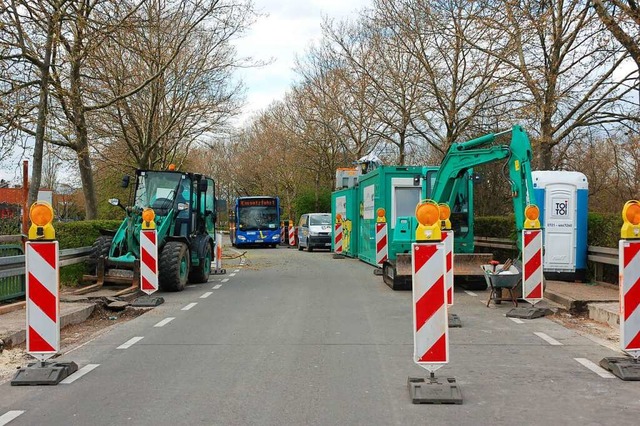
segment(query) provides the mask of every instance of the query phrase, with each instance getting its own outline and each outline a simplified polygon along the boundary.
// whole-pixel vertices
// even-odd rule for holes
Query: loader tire
[[[113,238],[112,236],[106,236],[104,235],[99,237],[93,244],[88,258],[86,262],[86,270],[87,274],[92,275],[97,275],[97,269],[98,259],[102,256],[107,257],[109,254],[109,252]]]
[[[211,244],[207,244],[205,250],[203,257],[201,259],[201,263],[190,272],[189,277],[189,282],[194,283],[206,283],[208,280],[211,272],[212,252]]]
[[[181,242],[171,241],[166,243],[161,252],[159,258],[159,284],[163,291],[177,292],[184,290],[188,279],[190,266],[190,260],[189,251],[187,245]]]

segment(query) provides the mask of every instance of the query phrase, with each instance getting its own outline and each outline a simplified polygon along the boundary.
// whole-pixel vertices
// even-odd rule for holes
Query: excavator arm
[[[526,133],[520,126],[514,126],[511,130],[494,134],[490,134],[465,142],[453,144],[448,151],[437,173],[430,197],[439,203],[443,202],[453,206],[458,193],[457,188],[468,170],[481,165],[503,160],[507,160],[513,202],[518,240],[518,246],[520,246],[521,232],[525,219],[524,212],[527,205],[531,203],[533,195],[533,183],[531,171],[532,148]],[[511,133],[511,141],[509,145],[492,145],[498,137],[507,133]]]

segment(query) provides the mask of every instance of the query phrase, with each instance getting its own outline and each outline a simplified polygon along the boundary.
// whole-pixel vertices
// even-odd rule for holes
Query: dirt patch
[[[602,340],[614,346],[619,344],[619,330],[611,327],[607,324],[595,321],[589,318],[587,313],[576,314],[572,314],[565,311],[560,311],[555,314],[547,317],[553,321],[560,324],[581,334],[585,334]]]
[[[88,319],[82,323],[68,326],[62,329],[60,335],[60,356],[106,332],[113,326],[130,320],[146,312],[146,309],[140,309],[129,307],[122,311],[114,312],[99,304]],[[15,374],[16,369],[25,366],[29,363],[35,361],[35,358],[26,352],[26,342],[5,350],[0,355],[0,384],[12,379]]]

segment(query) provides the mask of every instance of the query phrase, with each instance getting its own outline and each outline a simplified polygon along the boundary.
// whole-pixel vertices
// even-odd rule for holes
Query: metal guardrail
[[[594,267],[594,279],[597,281],[602,281],[603,277],[603,271],[604,265],[610,265],[617,266],[619,262],[617,248],[613,248],[594,246],[588,246],[587,256],[587,260],[593,263]],[[516,250],[516,246],[511,239],[486,237],[475,237],[474,240],[476,246],[484,247]]]
[[[25,271],[25,255],[14,256],[0,257],[0,278],[24,275]],[[59,255],[59,263],[61,267],[64,266],[80,263],[86,260],[91,251],[91,246],[77,248],[60,250]]]

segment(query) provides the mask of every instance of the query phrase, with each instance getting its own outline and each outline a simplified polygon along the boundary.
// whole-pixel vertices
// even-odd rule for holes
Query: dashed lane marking
[[[9,411],[1,416],[0,417],[0,426],[4,426],[24,413],[24,411],[22,410],[11,410],[13,411]]]
[[[101,364],[88,364],[66,378],[59,383],[62,384],[70,384],[74,382],[90,372],[99,366]]]
[[[544,333],[540,332],[534,332],[534,334],[544,340],[551,345],[557,346],[562,345],[564,345],[562,343],[558,341]]]
[[[593,362],[585,358],[574,358],[577,362],[598,375],[603,378],[615,378],[615,375],[602,368]]]
[[[524,324],[524,321],[520,320],[522,319],[516,318],[508,318],[511,320],[515,323],[520,324]]]
[[[211,289],[216,290],[222,287],[222,286],[223,285],[219,284],[215,286]]]
[[[195,285],[187,285],[186,288],[190,288],[197,287]]]
[[[240,269],[237,269],[233,271],[235,273],[240,272]]]
[[[229,281],[229,278],[226,278],[224,279],[220,282],[225,283]]]
[[[145,337],[139,336],[132,338],[123,344],[116,348],[119,349],[127,349],[134,345],[136,343],[143,339]]]
[[[191,302],[193,303],[190,303],[181,309],[181,310],[186,311],[190,310],[192,308],[198,304],[195,302]]]
[[[230,277],[233,277],[237,274],[234,273],[229,274]]]
[[[162,327],[166,325],[176,318],[174,317],[168,317],[155,324],[154,327]]]
[[[473,292],[466,290],[465,289],[465,293],[466,293],[471,296],[476,297],[477,297],[477,294]]]
[[[205,292],[204,294],[199,297],[202,299],[208,298],[211,294],[214,294],[211,292]]]

